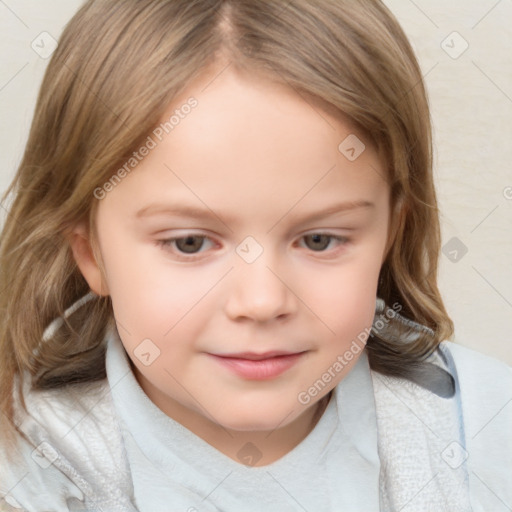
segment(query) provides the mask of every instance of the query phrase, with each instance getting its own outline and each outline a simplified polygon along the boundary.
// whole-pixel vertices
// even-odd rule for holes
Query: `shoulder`
[[[510,435],[512,428],[512,368],[504,362],[451,342],[443,342],[440,347],[454,369],[458,389],[460,413],[462,420],[462,429],[465,441],[464,454],[467,460],[469,483],[472,507],[474,511],[497,510],[509,510],[503,507],[503,503],[512,503],[512,439]]]
[[[25,378],[23,389],[26,411],[16,401],[15,410],[15,419],[20,432],[18,450],[20,456],[17,464],[2,464],[3,468],[0,472],[0,491],[4,491],[4,500],[18,505],[28,511],[35,510],[68,511],[68,500],[73,499],[83,502],[88,498],[95,499],[99,493],[96,487],[100,484],[102,473],[114,472],[113,467],[118,468],[124,459],[110,394],[110,389],[107,380],[69,385],[49,390],[33,390]]]
[[[440,349],[457,380],[461,398],[466,407],[485,406],[485,402],[498,403],[504,400],[509,402],[512,398],[512,367],[502,361],[455,343],[445,341],[440,344]]]
[[[428,481],[433,476],[441,494],[462,502],[469,500],[473,511],[504,510],[503,503],[512,503],[512,440],[510,433],[512,426],[512,368],[503,362],[460,345],[444,341],[429,360],[453,378],[454,394],[447,396],[435,392],[436,387],[427,378],[414,382],[398,377],[384,376],[373,372],[373,378],[379,436],[379,452],[387,484],[392,494],[395,481]],[[436,370],[432,375],[443,375]]]
[[[101,428],[102,423],[112,417],[112,408],[110,390],[107,380],[103,379],[99,381],[70,384],[55,389],[39,390],[30,388],[28,383],[24,384],[23,394],[27,411],[23,411],[17,403],[16,412],[24,431],[37,424],[55,438],[63,440],[68,437],[76,427],[83,423]],[[25,432],[28,436],[31,432]]]
[[[451,342],[443,342],[439,348],[446,358],[457,380],[462,406],[466,419],[471,420],[470,414],[475,415],[477,414],[483,418],[487,415],[494,414],[497,423],[504,421],[508,421],[508,428],[512,427],[512,367],[501,361],[473,350]]]
[[[512,367],[508,365],[504,362],[497,359],[456,343],[448,341],[443,341],[440,345],[440,350],[451,355],[456,365],[464,370],[470,368],[479,372],[498,371],[505,374],[512,375]]]

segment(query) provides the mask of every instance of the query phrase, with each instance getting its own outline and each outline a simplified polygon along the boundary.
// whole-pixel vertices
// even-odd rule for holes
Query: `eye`
[[[348,238],[342,236],[334,235],[326,233],[312,233],[314,234],[305,235],[303,238],[307,247],[315,252],[324,252],[330,246],[332,241],[338,242],[338,245],[345,245],[349,242]]]
[[[187,235],[189,236],[172,238],[164,240],[159,240],[158,244],[165,248],[175,249],[178,254],[191,255],[197,254],[204,246],[206,241],[212,243],[206,236],[192,235]]]
[[[157,241],[158,245],[175,254],[177,258],[190,259],[213,246],[214,242],[204,235],[200,235],[188,234],[187,236],[171,238]],[[304,240],[304,244],[306,248],[318,253],[333,252],[337,246],[344,246],[348,244],[350,240],[346,237],[327,233],[312,233],[302,237],[300,241]],[[329,247],[332,251],[328,251]]]

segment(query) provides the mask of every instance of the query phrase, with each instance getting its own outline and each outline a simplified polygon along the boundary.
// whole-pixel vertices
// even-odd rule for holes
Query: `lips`
[[[258,361],[271,358],[285,356],[289,356],[301,353],[302,352],[271,351],[261,353],[247,352],[228,354],[212,354],[221,357],[236,359],[245,359],[249,360]]]
[[[275,378],[287,371],[303,358],[306,352],[293,353],[278,351],[261,353],[242,353],[223,355],[209,354],[212,358],[224,368],[229,370],[239,377],[249,380],[266,380]]]

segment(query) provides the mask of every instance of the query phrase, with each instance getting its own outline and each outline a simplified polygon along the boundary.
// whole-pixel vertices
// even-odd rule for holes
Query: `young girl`
[[[404,511],[496,511],[512,509],[512,379],[509,366],[449,342],[453,329],[436,285],[440,232],[433,178],[430,115],[420,68],[402,29],[381,1],[146,0],[119,2],[88,0],[69,23],[47,69],[23,161],[8,192],[13,202],[1,237],[1,402],[0,509],[35,511]]]

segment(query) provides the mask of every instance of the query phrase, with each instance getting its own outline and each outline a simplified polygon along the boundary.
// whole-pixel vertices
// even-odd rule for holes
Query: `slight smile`
[[[243,353],[224,355],[209,354],[213,359],[239,376],[246,379],[253,380],[266,380],[274,378],[282,374],[293,366],[305,355],[307,351],[295,353],[290,353],[273,351],[260,354],[247,352]]]

